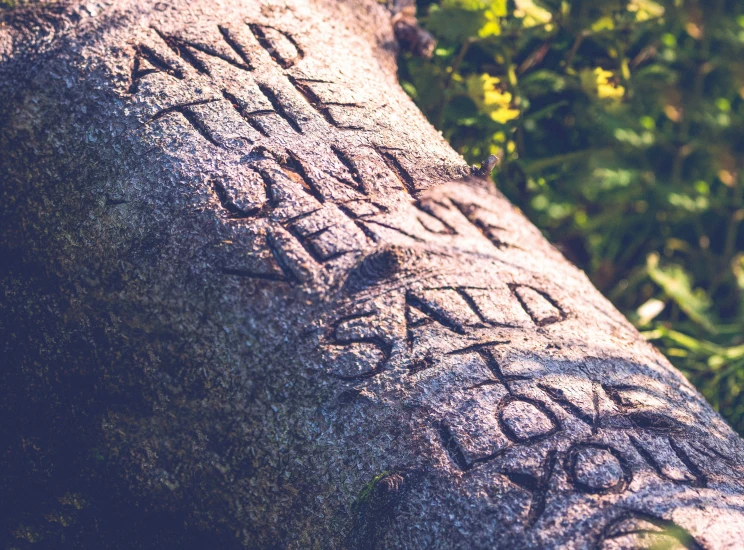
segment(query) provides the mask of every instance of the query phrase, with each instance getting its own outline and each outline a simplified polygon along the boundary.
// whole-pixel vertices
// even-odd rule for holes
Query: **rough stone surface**
[[[396,83],[391,14],[372,0],[111,1],[23,6],[0,15],[0,248],[2,354],[3,527],[12,547],[124,547],[155,548],[199,546],[218,539],[222,548],[631,548],[663,544],[710,549],[740,547],[744,536],[743,443],[680,374],[497,191],[471,172],[418,112]]]

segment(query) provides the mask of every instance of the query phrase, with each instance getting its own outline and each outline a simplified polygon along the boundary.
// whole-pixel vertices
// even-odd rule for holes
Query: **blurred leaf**
[[[631,0],[628,4],[628,10],[634,13],[637,21],[641,22],[664,15],[665,10],[663,6],[650,0]]]
[[[500,78],[490,76],[486,74],[472,75],[467,79],[467,86],[468,94],[475,103],[477,107],[487,114],[496,122],[503,124],[520,116],[520,110],[512,108],[512,94],[506,90],[504,85]]]
[[[522,24],[525,28],[548,23],[552,20],[552,16],[551,12],[535,4],[534,0],[515,0],[515,4],[516,8],[514,12],[515,17],[523,19]]]
[[[539,95],[560,92],[566,88],[566,78],[558,73],[546,70],[536,70],[523,77],[520,83],[520,86],[523,92],[528,95]]]
[[[625,92],[624,87],[619,85],[617,79],[611,71],[604,70],[600,67],[593,69],[586,69],[580,72],[580,77],[582,88],[589,94],[594,95],[601,99],[607,99],[615,101],[621,100]]]
[[[429,29],[440,39],[444,39],[453,42],[462,42],[469,38],[478,36],[479,31],[486,23],[485,14],[481,11],[470,11],[463,9],[435,9],[433,8],[428,16],[427,21]]]
[[[478,32],[478,36],[481,38],[486,38],[492,36],[497,36],[501,34],[501,26],[497,15],[491,10],[484,11],[485,22]]]
[[[710,332],[715,334],[716,330],[708,314],[711,305],[709,297],[703,291],[693,292],[690,277],[681,266],[675,265],[660,267],[658,254],[650,254],[647,259],[647,267],[650,278],[662,288],[667,296],[676,302],[679,307],[693,321]]]
[[[744,290],[744,253],[739,253],[734,259],[732,263],[732,270],[736,278],[737,283],[740,289]]]
[[[665,304],[663,301],[656,299],[650,299],[638,308],[636,312],[638,316],[637,324],[640,326],[646,326],[663,311]]]
[[[501,34],[500,18],[507,15],[506,0],[443,0],[441,7],[435,5],[428,18],[428,26],[438,35],[451,41],[463,41],[468,38],[475,37],[486,38],[492,36],[497,36]]]
[[[611,30],[615,28],[614,19],[610,16],[603,16],[594,22],[591,26],[591,30],[595,32],[600,32],[603,30]]]
[[[489,10],[497,14],[502,16],[506,15],[506,0],[442,0],[442,7],[446,9],[460,9],[470,11],[484,11]]]

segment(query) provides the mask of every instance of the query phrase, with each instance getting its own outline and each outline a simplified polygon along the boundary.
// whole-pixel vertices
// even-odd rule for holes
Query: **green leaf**
[[[470,11],[463,9],[449,8],[451,9],[440,9],[432,10],[427,20],[428,27],[438,38],[447,40],[451,42],[464,42],[466,39],[478,36],[479,31],[487,22],[485,17],[482,11]]]
[[[656,284],[660,286],[667,296],[672,299],[691,320],[709,332],[715,333],[716,329],[708,313],[711,305],[710,298],[701,290],[693,292],[691,279],[683,267],[677,265],[659,266],[659,258],[657,254],[650,254],[647,258],[647,269],[649,276]]]
[[[506,15],[506,0],[442,0],[442,8],[447,9],[460,9],[470,11],[483,11],[490,10],[497,16],[502,17]]]

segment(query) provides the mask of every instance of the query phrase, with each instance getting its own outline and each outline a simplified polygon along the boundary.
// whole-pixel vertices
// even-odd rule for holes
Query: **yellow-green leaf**
[[[709,297],[701,291],[693,292],[691,279],[682,267],[677,265],[670,265],[662,267],[659,264],[659,258],[657,254],[650,254],[647,258],[647,271],[651,279],[660,286],[666,295],[674,301],[691,320],[711,333],[715,334],[716,330],[709,316],[708,311],[711,305]]]
[[[526,28],[538,25],[549,23],[552,19],[552,14],[547,10],[535,4],[533,0],[515,0],[515,7],[514,16],[523,19],[522,25]]]
[[[636,20],[640,22],[654,18],[663,16],[665,10],[663,6],[651,0],[630,0],[627,7],[628,11],[635,13]]]
[[[623,97],[625,93],[625,88],[617,83],[617,80],[613,72],[598,67],[594,69],[585,69],[580,72],[580,80],[582,88],[588,93],[601,99],[613,101],[620,101]]]
[[[507,91],[498,77],[494,77],[487,74],[481,75],[472,75],[468,77],[467,82],[468,95],[471,97],[480,111],[488,115],[495,121],[503,124],[518,117],[521,111],[512,107],[512,101],[513,97],[511,93]]]

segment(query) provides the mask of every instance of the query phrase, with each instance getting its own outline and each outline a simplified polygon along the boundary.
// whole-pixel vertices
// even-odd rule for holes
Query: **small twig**
[[[585,38],[591,35],[591,31],[582,30],[577,36],[569,52],[565,61],[565,68],[569,69],[577,51],[579,47]]]
[[[495,167],[501,160],[495,155],[491,155],[483,160],[480,167],[472,166],[471,171],[472,175],[484,178],[488,178]]]
[[[464,57],[468,50],[471,45],[479,39],[472,37],[468,37],[463,43],[457,56],[452,65],[449,69],[449,74],[445,83],[444,91],[448,88],[454,75],[457,71],[464,58]]]

